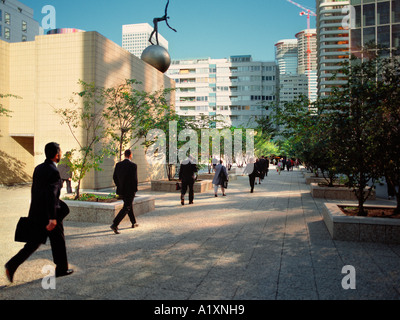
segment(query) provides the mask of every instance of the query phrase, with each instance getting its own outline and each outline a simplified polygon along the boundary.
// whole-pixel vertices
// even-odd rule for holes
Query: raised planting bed
[[[151,191],[168,192],[172,192],[179,193],[180,191],[181,190],[176,190],[176,186],[177,180],[167,181],[169,180],[152,180],[151,183]],[[212,189],[212,180],[208,180],[207,179],[203,180],[197,180],[194,184],[194,193],[204,193]]]
[[[203,173],[198,175],[198,179],[203,180],[213,180],[215,175],[215,173],[209,173],[211,174],[205,173]],[[229,181],[233,181],[237,180],[237,175],[235,174],[229,174]]]
[[[332,186],[334,187],[329,187],[320,183],[310,183],[310,187],[311,193],[314,198],[332,199],[345,200],[357,200],[357,199],[353,190],[345,186],[337,185]],[[376,200],[376,194],[375,190],[372,190],[368,200]],[[369,192],[366,189],[365,192]]]
[[[399,244],[400,242],[400,221],[399,216],[390,216],[389,210],[393,210],[394,206],[374,205],[366,205],[365,208],[370,211],[369,216],[354,216],[353,213],[345,213],[345,209],[357,207],[353,204],[339,203],[324,203],[323,214],[324,221],[333,240],[368,242]],[[385,212],[384,216],[381,212]]]
[[[65,221],[85,222],[96,223],[111,223],[123,206],[123,201],[118,199],[110,199],[96,200],[93,198],[88,201],[62,200],[70,207],[70,212]],[[134,198],[134,213],[136,217],[155,210],[155,198],[150,196],[139,195]],[[97,193],[94,195],[106,198],[106,194]],[[123,221],[129,221],[128,215],[126,216]]]

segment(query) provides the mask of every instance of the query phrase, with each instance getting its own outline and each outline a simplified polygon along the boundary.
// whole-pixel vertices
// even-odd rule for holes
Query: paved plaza
[[[25,262],[16,272],[13,284],[9,284],[2,269],[0,277],[0,300],[39,299],[64,299],[85,300],[94,299],[127,300],[339,300],[398,300],[400,296],[400,245],[332,241],[323,221],[321,212],[324,200],[313,199],[301,173],[297,168],[291,172],[284,171],[279,175],[272,169],[261,185],[256,185],[254,194],[249,193],[248,176],[239,176],[237,180],[230,182],[226,197],[214,197],[213,191],[203,194],[196,194],[194,204],[181,206],[178,194],[171,194],[151,192],[146,184],[142,185],[139,194],[156,195],[156,210],[138,218],[139,227],[132,230],[127,222],[120,226],[121,234],[115,235],[110,229],[108,224],[97,224],[65,222],[65,231],[70,267],[76,270],[72,276],[57,278],[55,290],[42,288],[43,267],[53,263],[49,244],[44,245]],[[23,245],[12,241],[18,217],[27,215],[30,197],[30,186],[0,187],[0,260],[1,268]],[[342,286],[342,280],[347,274],[342,273],[342,268],[347,265],[354,266],[356,288],[345,290]],[[377,200],[387,204],[396,202],[386,200],[382,197]]]

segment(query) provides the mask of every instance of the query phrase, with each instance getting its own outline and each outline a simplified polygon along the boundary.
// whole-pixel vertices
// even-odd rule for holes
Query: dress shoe
[[[61,272],[57,272],[56,270],[56,277],[61,277],[70,275],[75,271],[72,269],[68,269],[68,270]]]
[[[120,232],[119,232],[117,227],[113,225],[110,226],[110,227],[114,232],[116,234],[120,234]]]
[[[181,199],[181,205],[184,205],[184,199]]]
[[[217,193],[216,195],[215,193],[215,197],[218,197]]]
[[[139,226],[139,224],[135,223],[136,224],[132,224],[131,228],[135,228]]]
[[[190,202],[189,203],[189,204],[193,204],[193,201],[192,201]]]
[[[11,271],[9,267],[8,267],[6,263],[5,268],[5,270],[7,278],[9,281],[10,282],[12,283],[13,281],[14,271]]]

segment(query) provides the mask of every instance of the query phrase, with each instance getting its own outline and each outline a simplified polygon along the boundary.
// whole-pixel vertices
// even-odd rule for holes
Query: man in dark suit
[[[53,256],[53,260],[56,265],[56,277],[66,276],[72,274],[74,270],[68,269],[68,264],[63,225],[62,221],[66,214],[65,210],[61,210],[61,201],[59,200],[62,183],[59,172],[56,165],[61,160],[61,150],[59,144],[53,142],[46,145],[45,150],[46,159],[45,162],[37,166],[34,171],[31,193],[31,203],[29,213],[29,217],[35,227],[33,238],[29,239],[25,246],[10,260],[5,264],[7,279],[12,283],[14,274],[18,267],[45,242],[47,237],[49,237]]]
[[[193,204],[194,196],[194,191],[195,173],[199,171],[192,156],[189,156],[186,160],[182,161],[180,168],[179,175],[179,180],[182,181],[181,196],[181,204],[184,205],[184,198],[188,188],[189,188],[189,204]]]
[[[115,184],[117,188],[116,192],[119,196],[123,198],[124,206],[115,218],[112,225],[109,227],[117,234],[119,235],[118,226],[125,216],[128,215],[132,224],[132,229],[138,226],[133,210],[133,203],[135,195],[138,190],[137,165],[131,161],[132,159],[132,154],[131,150],[125,150],[125,159],[117,164],[114,171],[113,178]]]

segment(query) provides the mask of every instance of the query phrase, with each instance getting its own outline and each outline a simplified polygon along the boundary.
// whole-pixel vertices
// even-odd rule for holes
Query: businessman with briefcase
[[[9,281],[13,282],[14,274],[19,266],[31,256],[42,244],[46,243],[47,237],[49,237],[52,251],[53,260],[56,265],[56,277],[64,276],[72,274],[73,270],[68,269],[68,262],[64,235],[63,220],[69,212],[68,206],[59,199],[62,184],[59,172],[56,165],[61,160],[61,151],[60,146],[56,143],[50,143],[45,146],[46,161],[36,167],[33,176],[33,180],[31,194],[31,203],[28,218],[20,218],[15,235],[15,241],[22,242],[26,242],[25,246],[10,260],[5,264],[6,274]]]

